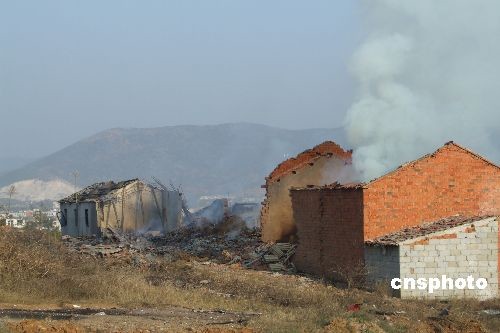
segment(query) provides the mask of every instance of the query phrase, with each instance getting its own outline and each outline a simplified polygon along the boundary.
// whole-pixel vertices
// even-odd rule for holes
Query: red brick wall
[[[472,216],[491,214],[500,215],[500,169],[494,166],[453,144],[448,144],[429,157],[424,158],[385,176],[369,184],[364,191],[364,201],[365,239],[370,239],[400,229],[405,226],[412,226],[457,214]]]
[[[314,190],[291,190],[293,213],[297,228],[298,247],[293,260],[298,270],[322,276],[335,277],[334,271],[339,267],[346,268],[351,268],[359,265],[363,260],[363,195],[361,190],[340,190],[334,191],[322,189]]]
[[[296,231],[295,223],[293,219],[291,198],[290,197],[290,188],[295,187],[304,187],[307,185],[323,185],[351,177],[354,173],[351,165],[333,155],[334,156],[319,156],[306,165],[292,173],[282,176],[279,181],[270,182],[267,188],[265,200],[261,212],[262,241],[267,242],[272,242],[281,241],[288,242],[294,240]]]

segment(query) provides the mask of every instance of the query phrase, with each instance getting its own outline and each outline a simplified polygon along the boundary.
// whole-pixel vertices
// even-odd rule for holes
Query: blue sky
[[[151,127],[182,124],[213,124],[229,122],[253,122],[288,128],[338,127],[353,98],[355,84],[348,71],[349,58],[362,38],[360,11],[357,1],[340,0],[336,1],[249,1],[223,0],[135,1],[113,0],[101,1],[44,1],[0,0],[0,138],[2,155],[37,157],[54,151],[82,138],[111,127]]]

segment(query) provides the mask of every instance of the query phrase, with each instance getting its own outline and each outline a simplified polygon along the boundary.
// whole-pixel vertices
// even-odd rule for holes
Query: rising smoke
[[[500,0],[372,0],[365,2],[367,27],[370,32],[365,41],[354,54],[352,60],[352,70],[359,83],[358,97],[349,110],[345,122],[350,143],[354,149],[353,162],[363,181],[375,178],[402,163],[416,158],[425,153],[430,152],[450,140],[468,147],[495,161],[499,159],[500,140],[495,137],[500,131]]]

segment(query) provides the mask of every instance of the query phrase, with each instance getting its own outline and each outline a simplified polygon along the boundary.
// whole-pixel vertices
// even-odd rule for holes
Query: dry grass
[[[217,309],[263,313],[249,322],[249,326],[257,330],[268,332],[313,332],[317,331],[344,332],[412,332],[416,331],[443,332],[477,331],[478,326],[493,331],[500,326],[498,318],[478,314],[480,310],[487,308],[500,309],[500,301],[481,302],[473,301],[453,301],[446,304],[437,302],[405,301],[387,296],[386,291],[367,292],[355,289],[341,290],[324,283],[296,276],[285,276],[214,264],[207,265],[187,259],[170,262],[159,260],[147,267],[136,267],[122,262],[118,263],[78,256],[68,252],[61,242],[50,237],[46,233],[34,230],[22,232],[3,228],[0,232],[0,297],[3,302],[21,304],[56,304],[111,305],[124,307],[173,305],[192,308]],[[441,309],[451,306],[450,315],[442,319],[432,320],[427,317],[436,317]],[[362,304],[360,312],[348,312],[345,307],[354,303]],[[374,311],[390,313],[397,311],[406,312],[398,315],[381,315]]]

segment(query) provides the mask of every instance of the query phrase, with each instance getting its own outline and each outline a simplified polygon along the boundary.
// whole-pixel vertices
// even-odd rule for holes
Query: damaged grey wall
[[[180,192],[176,191],[168,190],[162,191],[163,205],[163,211],[166,211],[166,215],[165,230],[167,232],[175,230],[181,226],[182,226],[182,197]]]
[[[82,202],[80,203],[61,203],[59,217],[61,225],[61,231],[62,235],[79,236],[84,236],[99,235],[100,231],[98,225],[98,221],[96,208],[96,204],[93,202]]]

